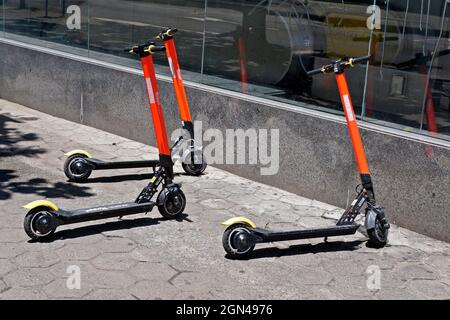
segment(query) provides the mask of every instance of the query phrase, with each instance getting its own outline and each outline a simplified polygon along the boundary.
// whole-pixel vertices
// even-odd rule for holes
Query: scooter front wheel
[[[223,235],[222,240],[223,247],[226,252],[230,258],[237,259],[245,259],[251,254],[255,247],[255,244],[251,237],[251,232],[248,227],[244,224],[235,224],[228,227],[225,231]]]
[[[205,159],[201,150],[197,150],[191,149],[185,160],[182,164],[183,169],[186,173],[190,175],[197,176],[201,175],[206,169],[207,167],[207,163]]]
[[[160,213],[164,218],[169,219],[176,219],[180,217],[184,210],[186,205],[186,197],[183,192],[179,187],[170,187],[166,189],[163,189],[159,194],[157,199],[158,209]]]
[[[47,211],[47,208],[43,207],[38,207],[28,212],[24,219],[24,229],[26,233],[30,238],[34,240],[38,240],[49,237],[55,232],[56,228],[54,221],[54,218],[51,213]]]
[[[379,214],[376,218],[375,223],[375,227],[372,229],[367,231],[369,238],[369,244],[375,247],[376,248],[382,248],[386,246],[388,242],[389,226],[387,219],[382,217]]]
[[[92,171],[89,167],[85,159],[88,158],[83,154],[76,154],[69,156],[66,160],[64,164],[64,172],[67,177],[71,181],[83,181],[87,179],[91,175]]]

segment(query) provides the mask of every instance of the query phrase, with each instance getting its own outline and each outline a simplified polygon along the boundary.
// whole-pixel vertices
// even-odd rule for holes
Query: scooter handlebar
[[[326,65],[321,68],[317,69],[307,72],[307,75],[310,76],[311,76],[322,73],[327,73],[332,71],[333,70],[333,66],[331,63],[330,65]]]
[[[355,64],[362,63],[366,62],[370,60],[371,56],[369,56],[371,55],[367,56],[356,58],[351,59],[352,63]]]
[[[136,47],[126,48],[122,51],[130,53],[136,53],[134,52],[138,49],[137,45]]]
[[[165,46],[160,45],[156,45],[152,42],[151,42],[138,46],[132,46],[134,47],[124,49],[124,51],[130,53],[134,54],[138,54],[142,48],[143,53],[144,52],[146,52],[152,54],[158,52],[162,52],[166,50]]]
[[[355,64],[363,63],[369,61],[371,57],[370,55],[366,56],[357,58],[350,58],[336,61],[331,64],[323,66],[324,67],[307,72],[307,75],[310,76],[315,75],[321,73],[330,73],[335,71],[335,69],[338,70],[342,70],[342,69],[354,67]]]
[[[174,35],[178,30],[177,28],[167,28],[167,29],[163,31],[158,34],[157,39],[162,40],[168,40],[172,39]]]
[[[149,53],[164,52],[166,50],[165,46],[157,45],[150,45],[146,51],[148,50]]]

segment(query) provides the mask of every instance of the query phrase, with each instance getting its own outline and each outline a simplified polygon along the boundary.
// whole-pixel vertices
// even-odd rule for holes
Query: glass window
[[[44,0],[4,0],[5,32],[6,37],[12,38],[45,46],[51,46],[58,49],[82,54],[86,54],[81,50],[75,48],[86,49],[88,45],[88,1]],[[52,45],[59,44],[59,46]]]
[[[449,134],[449,119],[448,80],[450,73],[446,63],[449,59],[448,12],[445,0],[439,1],[424,0],[420,1],[399,0],[377,1],[381,11],[382,27],[373,32],[371,48],[374,58],[369,68],[367,83],[367,93],[365,103],[365,115],[367,120],[385,120],[398,126],[421,129],[430,134],[445,133]]]
[[[179,29],[176,39],[177,51],[185,79],[319,110],[342,114],[342,108],[333,74],[308,77],[305,73],[339,58],[373,55],[368,65],[360,65],[348,72],[347,77],[357,113],[363,120],[443,138],[450,139],[450,60],[449,8],[446,0],[320,0],[71,0],[2,0],[2,24],[5,37],[12,38],[138,68],[138,57],[130,57],[123,49],[132,45],[150,40],[165,27],[175,27]],[[169,74],[165,55],[154,55],[159,73]]]
[[[0,0],[1,6],[0,26],[0,35],[3,36],[4,36],[4,27],[5,19],[4,21],[5,7],[5,2],[8,0]]]
[[[176,38],[177,52],[179,56],[181,67],[186,70],[192,71],[198,75],[201,71],[203,38],[204,1],[200,0],[176,1],[155,0],[151,1],[127,0],[99,0],[90,2],[90,55],[97,58],[99,52],[117,56],[129,57],[124,48],[140,43],[154,40],[157,34],[167,27],[175,27],[179,29]],[[165,55],[154,55],[155,63],[167,66]],[[159,69],[168,74],[168,68]]]
[[[328,75],[311,78],[307,76],[306,72],[334,60],[348,56],[363,56],[367,55],[371,31],[368,27],[367,21],[370,16],[368,9],[374,1],[305,1],[299,0],[225,1],[208,1],[206,24],[205,58],[204,62],[205,82],[253,94],[259,94],[286,101],[309,103],[309,107],[341,112],[340,100],[333,75]],[[360,112],[363,99],[363,85],[365,78],[365,66],[358,66],[352,73],[348,80],[356,107]],[[223,78],[217,80],[207,75]],[[229,79],[237,81],[232,83]]]

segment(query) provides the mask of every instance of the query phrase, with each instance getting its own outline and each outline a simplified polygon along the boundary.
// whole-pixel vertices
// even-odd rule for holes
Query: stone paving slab
[[[104,159],[121,159],[130,153],[141,159],[154,159],[157,155],[156,149],[115,135],[50,116],[4,100],[0,100],[0,299],[58,299],[62,298],[111,299],[450,299],[450,245],[392,225],[390,245],[380,250],[368,248],[364,234],[333,239],[326,243],[316,240],[269,244],[259,246],[251,260],[235,261],[226,259],[221,243],[222,221],[236,215],[247,215],[259,225],[274,229],[331,225],[341,209],[242,178],[212,167],[202,177],[190,177],[182,174],[181,166],[176,165],[176,181],[181,182],[188,201],[184,221],[164,221],[156,211],[149,214],[62,227],[48,243],[30,243],[22,228],[25,211],[21,206],[36,199],[50,199],[63,208],[70,209],[133,200],[149,179],[150,169],[93,172],[90,183],[75,184],[67,182],[62,169],[66,151],[79,148],[89,150],[94,156]],[[69,266],[77,266],[81,272],[81,289],[68,289]],[[379,288],[368,288],[373,270],[380,272],[381,280]]]

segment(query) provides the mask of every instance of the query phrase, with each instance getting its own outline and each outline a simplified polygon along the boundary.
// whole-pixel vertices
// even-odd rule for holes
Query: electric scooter
[[[257,243],[263,243],[306,239],[323,238],[327,241],[328,237],[351,235],[355,234],[359,227],[355,220],[365,206],[365,225],[369,238],[369,242],[375,247],[381,248],[387,244],[390,225],[385,217],[384,208],[378,205],[375,199],[374,189],[358,126],[345,75],[345,70],[352,67],[357,63],[368,62],[371,56],[353,59],[346,58],[336,61],[319,69],[311,71],[307,75],[313,75],[321,73],[335,73],[337,82],[355,156],[359,171],[362,184],[356,198],[343,214],[335,226],[305,230],[283,231],[273,231],[256,227],[255,223],[244,217],[231,218],[222,224],[227,227],[223,235],[223,247],[230,258],[245,258],[249,256]]]
[[[175,46],[173,36],[177,30],[169,28],[159,34],[157,38],[163,40],[165,45],[167,58],[172,74],[173,82],[183,128],[187,131],[190,136],[190,146],[184,152],[181,158],[182,167],[187,174],[196,176],[200,175],[205,171],[207,164],[205,160],[201,148],[194,147],[194,129],[182,79]],[[89,178],[93,170],[127,169],[130,168],[152,168],[154,173],[157,167],[161,163],[157,160],[119,161],[105,161],[93,158],[91,154],[84,150],[73,150],[65,154],[67,158],[64,164],[64,172],[68,179],[72,181],[83,181]],[[178,147],[185,137],[181,136],[175,142],[171,149],[171,152]]]
[[[184,153],[182,157],[182,166],[185,172],[191,175],[199,175],[204,172],[207,166],[206,160],[204,159],[202,149],[195,146],[194,126],[192,120],[184,86],[174,40],[174,35],[178,30],[175,28],[168,28],[157,36],[157,39],[162,40],[166,49],[166,54],[172,77],[175,94],[179,108],[180,116],[182,123],[182,128],[188,132],[189,136],[189,148]],[[178,144],[182,141],[184,137],[180,137]]]
[[[129,202],[83,209],[65,210],[60,209],[52,202],[45,200],[35,201],[23,206],[29,210],[24,219],[24,229],[28,236],[35,240],[40,240],[48,237],[53,234],[58,226],[82,222],[149,212],[156,206],[163,217],[169,219],[179,218],[183,212],[186,204],[186,198],[179,184],[173,183],[173,164],[169,147],[162,107],[159,96],[152,55],[166,50],[164,46],[157,46],[150,42],[126,50],[131,53],[139,55],[143,69],[147,93],[152,116],[159,154],[159,166],[149,183],[141,192],[134,202]],[[162,188],[155,201],[151,200],[162,184]]]

